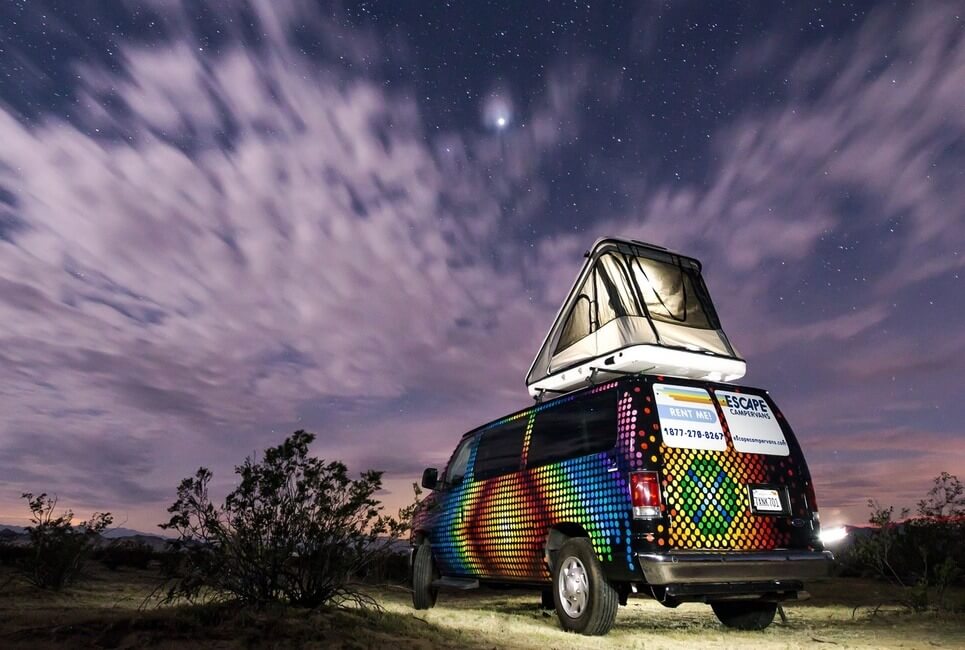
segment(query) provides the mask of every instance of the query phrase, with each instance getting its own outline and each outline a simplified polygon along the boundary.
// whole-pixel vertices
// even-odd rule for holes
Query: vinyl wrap
[[[549,529],[558,525],[579,526],[587,535],[604,566],[622,565],[622,570],[637,571],[633,550],[705,549],[722,550],[767,550],[788,545],[792,537],[787,518],[751,515],[747,483],[788,484],[793,513],[805,514],[804,490],[811,494],[806,470],[793,436],[788,436],[792,451],[790,457],[738,453],[733,449],[725,420],[721,416],[728,447],[722,452],[667,447],[663,445],[648,376],[605,384],[524,410],[476,430],[475,435],[519,418],[527,421],[521,458],[521,470],[479,482],[472,478],[477,445],[471,449],[466,478],[457,488],[431,493],[414,523],[414,533],[427,532],[438,567],[443,574],[512,581],[545,581],[549,579],[544,550]],[[614,390],[617,413],[617,445],[611,450],[528,469],[525,465],[532,430],[539,413],[586,395]],[[633,541],[629,479],[630,470],[660,470],[665,517],[648,523],[652,528],[652,542]],[[680,381],[682,385],[701,386],[696,382]]]

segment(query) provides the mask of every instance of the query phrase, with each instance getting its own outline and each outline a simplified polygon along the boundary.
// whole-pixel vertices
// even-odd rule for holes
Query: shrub
[[[946,472],[942,472],[934,479],[933,484],[926,497],[918,503],[918,514],[923,517],[960,517],[965,516],[965,487],[957,477]]]
[[[407,583],[409,579],[409,543],[398,538],[383,540],[385,542],[378,545],[372,560],[358,577],[370,584],[398,584]],[[395,520],[407,526],[419,507],[422,491],[418,483],[412,483],[414,498],[410,504],[400,509]]]
[[[76,526],[72,524],[73,512],[68,510],[56,516],[57,497],[49,497],[46,493],[36,496],[26,492],[22,497],[27,500],[31,514],[31,525],[25,528],[29,539],[28,553],[18,564],[19,573],[30,583],[40,588],[59,590],[79,577],[100,535],[112,522],[111,513],[96,513],[89,519]]]
[[[167,600],[210,598],[236,601],[261,607],[277,601],[308,608],[349,600],[359,603],[371,602],[353,586],[354,577],[365,573],[406,529],[406,522],[381,515],[381,506],[373,496],[381,487],[381,472],[368,471],[353,480],[342,462],[326,462],[309,456],[308,449],[315,435],[301,430],[294,433],[279,446],[266,449],[260,462],[250,458],[235,469],[240,484],[217,506],[208,495],[212,473],[203,467],[180,483],[169,521],[160,527],[177,532],[176,549],[182,551],[184,559],[167,591]]]
[[[30,553],[29,547],[5,542],[0,543],[0,566],[11,567],[17,567],[23,563]]]
[[[113,571],[123,567],[139,569],[147,569],[150,563],[155,557],[156,553],[149,545],[136,540],[126,539],[114,541],[98,550],[94,553],[94,559],[98,560],[108,568]]]
[[[185,569],[185,553],[176,548],[169,548],[156,555],[159,565],[160,574],[165,578],[174,579],[182,575]]]
[[[408,547],[405,548],[386,548],[378,559],[364,575],[360,576],[366,583],[379,585],[392,584],[400,585],[409,582],[409,562]]]
[[[962,514],[962,485],[955,476],[943,473],[936,478],[927,498],[919,503],[918,516],[909,519],[907,508],[896,512],[894,507],[883,507],[870,500],[871,514],[868,521],[875,527],[871,534],[856,540],[850,555],[844,558],[844,563],[890,582],[897,588],[898,599],[912,610],[921,611],[933,606],[944,609],[947,589],[962,578],[962,570],[965,566],[965,518]]]

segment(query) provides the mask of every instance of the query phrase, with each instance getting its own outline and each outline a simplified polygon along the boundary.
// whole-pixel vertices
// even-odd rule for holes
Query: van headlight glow
[[[842,526],[841,527],[837,527],[821,530],[819,537],[820,541],[825,545],[832,544],[839,542],[847,537],[848,533],[847,529]]]

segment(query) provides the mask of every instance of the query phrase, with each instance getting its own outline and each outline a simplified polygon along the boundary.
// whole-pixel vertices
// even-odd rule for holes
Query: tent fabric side
[[[626,243],[610,240],[597,246],[589,257],[555,321],[527,377],[527,385],[531,385],[547,377],[603,355],[635,345],[655,345],[739,359],[720,326],[709,295],[700,277],[698,262],[661,251],[647,251],[654,259],[638,253],[638,248]],[[699,358],[695,358],[696,367],[701,365]]]
[[[627,316],[612,320],[575,344],[552,356],[547,374],[554,373],[586,360],[635,344],[644,343],[656,343],[657,339],[650,324],[645,317]]]

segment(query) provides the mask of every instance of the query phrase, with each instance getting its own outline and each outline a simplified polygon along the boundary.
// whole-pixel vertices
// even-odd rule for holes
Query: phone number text
[[[691,438],[711,440],[719,440],[723,439],[723,433],[719,432],[700,430],[676,428],[672,427],[664,427],[663,432],[665,437],[687,438]]]

